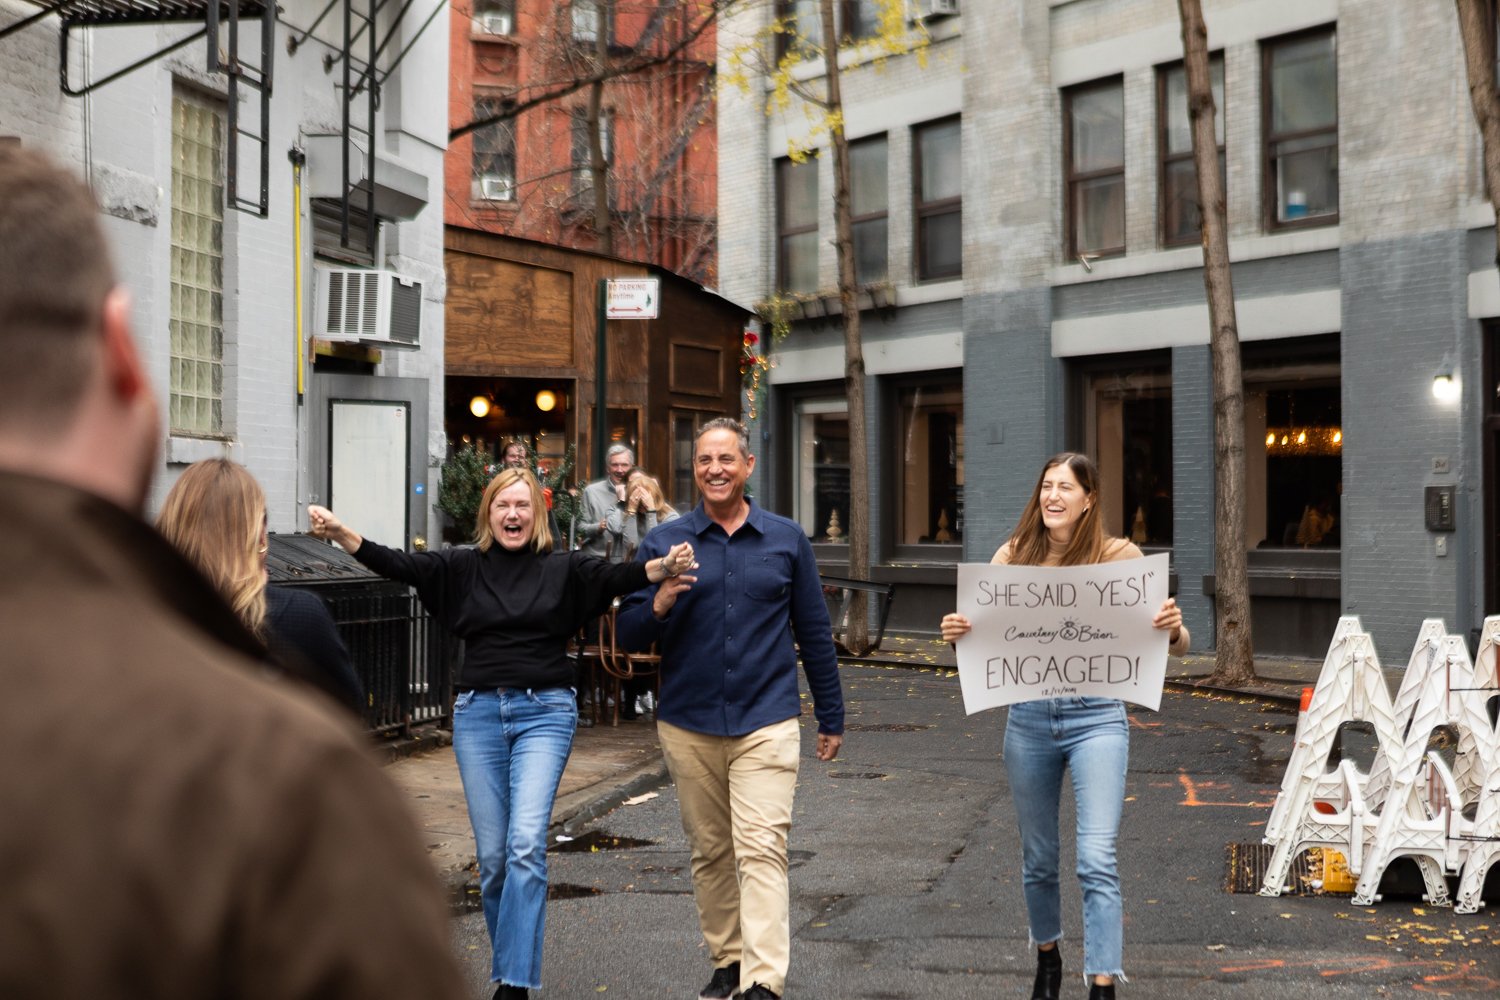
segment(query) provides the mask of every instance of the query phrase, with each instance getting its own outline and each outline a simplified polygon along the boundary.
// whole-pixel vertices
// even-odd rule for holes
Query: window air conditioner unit
[[[486,200],[509,201],[514,200],[514,185],[511,178],[499,175],[483,175],[480,179],[481,197]]]
[[[915,0],[916,19],[924,19],[949,15],[959,14],[959,0]]]
[[[315,335],[330,340],[371,342],[401,348],[420,347],[423,282],[393,271],[332,267],[315,265]]]
[[[487,34],[507,36],[511,34],[512,28],[511,14],[504,12],[488,12],[480,16],[480,27]]]

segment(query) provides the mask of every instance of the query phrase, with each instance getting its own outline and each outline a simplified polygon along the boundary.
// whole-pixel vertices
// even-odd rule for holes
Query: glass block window
[[[223,430],[223,292],[224,117],[220,108],[196,96],[180,92],[173,97],[172,142],[169,419],[172,433],[207,436],[220,435]]]

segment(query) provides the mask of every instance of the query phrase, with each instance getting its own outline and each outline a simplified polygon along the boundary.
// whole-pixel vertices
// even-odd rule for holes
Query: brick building
[[[450,35],[452,58],[449,117],[455,129],[586,77],[601,61],[613,67],[658,58],[662,63],[606,82],[598,121],[607,172],[614,246],[602,247],[593,216],[594,201],[588,140],[590,88],[585,87],[454,140],[446,159],[447,221],[452,225],[595,251],[659,266],[711,286],[715,280],[715,218],[714,29],[693,33],[704,20],[702,3],[662,5],[617,4],[614,0],[461,0],[451,6]]]
[[[168,422],[153,508],[185,463],[223,454],[245,463],[266,488],[272,532],[302,530],[306,502],[331,503],[381,541],[404,546],[429,534],[430,490],[442,452],[443,273],[441,198],[448,38],[419,29],[437,0],[375,11],[375,26],[353,40],[311,0],[284,2],[269,37],[263,37],[259,3],[241,3],[237,52],[224,24],[214,47],[241,75],[210,67],[204,40],[174,46],[205,26],[205,5],[132,0],[72,3],[36,2],[0,1],[0,139],[46,150],[87,177],[101,203],[122,281],[132,292],[134,328]],[[367,315],[347,306],[336,288],[367,290],[382,309]],[[256,80],[271,68],[274,84],[264,104]],[[369,79],[371,39],[386,41]],[[58,51],[65,34],[69,43],[60,87]],[[352,24],[374,8],[352,3]]]
[[[932,40],[924,66],[905,56],[876,67],[873,50],[850,46],[844,56],[847,129],[855,147],[854,212],[866,227],[860,266],[895,305],[864,314],[875,577],[898,584],[894,614],[903,627],[931,630],[950,602],[954,562],[986,560],[1012,527],[1045,456],[1067,447],[1090,451],[1102,465],[1109,529],[1171,554],[1179,598],[1200,649],[1213,646],[1213,449],[1208,327],[1186,127],[1177,5],[1166,0],[1007,0],[989,5],[915,2]],[[1358,614],[1388,661],[1401,662],[1423,617],[1436,616],[1463,633],[1500,607],[1500,555],[1495,551],[1496,375],[1500,306],[1492,212],[1485,200],[1453,6],[1381,0],[1204,0],[1218,101],[1246,394],[1249,566],[1258,651],[1321,655],[1339,613]],[[800,291],[814,313],[835,284],[829,155],[800,166],[785,158],[790,143],[818,145],[798,108],[768,117],[753,96],[720,102],[721,263],[725,293],[748,303]],[[838,328],[818,318],[801,319],[779,350],[758,470],[763,497],[803,522],[829,569],[840,561],[826,522],[840,505],[840,432],[847,434]],[[770,13],[756,9],[721,27],[721,52],[764,25]],[[857,23],[875,4],[859,0],[840,9]],[[1424,504],[1451,505],[1453,530]]]

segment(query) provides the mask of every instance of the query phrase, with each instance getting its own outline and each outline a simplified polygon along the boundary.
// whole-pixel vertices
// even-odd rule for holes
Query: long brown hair
[[[262,489],[246,468],[228,459],[218,458],[195,462],[184,471],[167,495],[156,524],[159,531],[206,575],[244,623],[257,636],[264,637],[267,577],[261,551],[261,534],[265,525],[266,503]]]
[[[477,546],[481,551],[488,551],[494,542],[494,535],[490,525],[489,512],[495,497],[500,491],[519,482],[525,483],[530,491],[533,517],[529,542],[532,549],[538,553],[551,552],[553,541],[548,522],[547,509],[541,487],[535,476],[528,469],[514,468],[504,468],[494,477],[485,489],[476,517],[475,537]]]
[[[1104,534],[1098,499],[1099,473],[1096,465],[1087,455],[1074,452],[1061,452],[1047,460],[1037,478],[1033,491],[1009,540],[1011,565],[1041,565],[1049,555],[1049,536],[1041,515],[1041,485],[1050,470],[1058,466],[1066,466],[1074,475],[1089,501],[1087,507],[1077,523],[1061,559],[1061,565],[1079,565],[1096,563],[1102,560],[1111,540]]]

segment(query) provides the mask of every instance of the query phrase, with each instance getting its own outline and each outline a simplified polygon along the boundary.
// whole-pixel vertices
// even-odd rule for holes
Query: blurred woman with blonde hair
[[[188,467],[169,491],[157,521],[158,530],[204,574],[250,630],[266,644],[284,668],[316,686],[359,715],[365,706],[363,689],[333,619],[320,598],[305,590],[268,586],[267,558],[269,543],[265,495],[256,480],[242,465],[223,458],[200,461]]]

